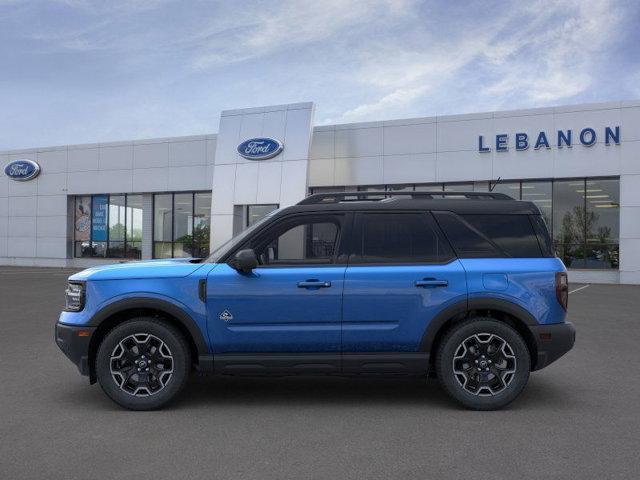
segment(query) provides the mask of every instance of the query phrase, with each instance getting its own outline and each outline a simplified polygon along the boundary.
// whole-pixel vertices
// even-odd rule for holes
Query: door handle
[[[298,288],[306,288],[308,289],[327,288],[331,287],[331,282],[329,281],[321,281],[313,279],[312,280],[302,281],[297,283]]]
[[[432,278],[427,278],[415,281],[415,287],[427,288],[440,287],[444,287],[448,286],[448,280],[440,280]]]

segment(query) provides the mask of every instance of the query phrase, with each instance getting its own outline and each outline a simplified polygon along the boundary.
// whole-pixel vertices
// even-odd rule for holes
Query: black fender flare
[[[452,318],[458,317],[463,318],[467,316],[470,311],[479,310],[498,310],[506,313],[516,318],[528,326],[540,325],[532,314],[522,307],[510,301],[502,299],[489,297],[478,297],[460,301],[445,308],[436,315],[425,330],[420,343],[420,351],[431,352],[434,340],[444,324]]]
[[[150,309],[159,311],[167,314],[174,318],[189,332],[196,347],[198,355],[207,355],[209,351],[205,338],[201,330],[193,318],[181,308],[174,304],[168,301],[156,298],[146,297],[133,297],[116,301],[108,305],[96,313],[88,323],[88,326],[94,326],[98,327],[103,321],[112,316],[125,311],[135,309]]]

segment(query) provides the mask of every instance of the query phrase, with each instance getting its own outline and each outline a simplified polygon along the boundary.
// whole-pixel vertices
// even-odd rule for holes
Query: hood
[[[176,278],[188,276],[206,264],[200,263],[192,263],[193,258],[179,258],[177,259],[172,259],[152,260],[137,262],[118,263],[93,267],[77,273],[68,278],[72,280],[85,281],[125,279],[166,278]]]

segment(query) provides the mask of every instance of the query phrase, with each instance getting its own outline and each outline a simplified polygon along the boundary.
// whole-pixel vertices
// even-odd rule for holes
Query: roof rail
[[[377,201],[388,200],[392,197],[404,196],[413,199],[429,199],[450,197],[481,200],[512,200],[514,199],[503,193],[483,192],[467,192],[423,191],[417,192],[397,191],[357,191],[351,192],[321,193],[313,194],[300,201],[297,205],[323,204],[359,201]]]

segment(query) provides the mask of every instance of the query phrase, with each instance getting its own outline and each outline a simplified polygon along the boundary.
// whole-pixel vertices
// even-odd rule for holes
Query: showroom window
[[[170,193],[154,194],[153,201],[153,258],[190,257],[203,258],[209,255],[211,192],[181,192],[179,193]]]
[[[259,221],[270,213],[279,208],[278,204],[266,204],[262,205],[246,205],[246,223],[245,227],[251,226]]]
[[[493,192],[505,194],[517,200],[531,201],[538,207],[552,236],[556,253],[565,263],[568,268],[579,269],[617,269],[619,252],[619,178],[579,178],[566,180],[506,180],[486,182],[445,183],[388,185],[382,186],[316,187],[311,189],[310,193],[322,193],[376,190],[397,191],[445,191],[449,192],[464,191],[487,192],[491,186]]]
[[[74,211],[74,257],[91,257],[141,259],[142,229],[142,194],[127,194],[109,195],[98,195],[76,196]]]

